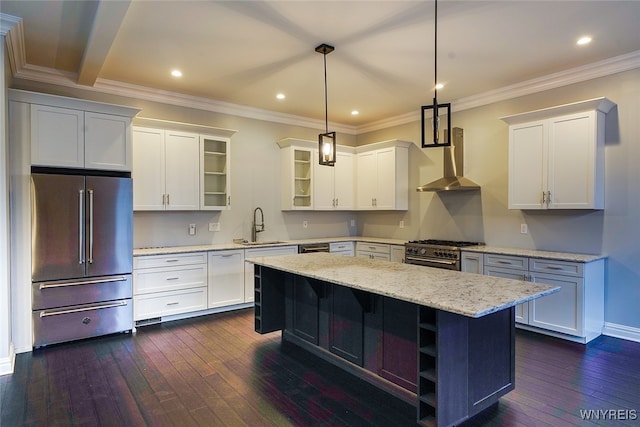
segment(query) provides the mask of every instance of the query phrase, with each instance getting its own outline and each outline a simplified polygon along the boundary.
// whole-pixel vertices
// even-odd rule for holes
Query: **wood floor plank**
[[[279,333],[260,335],[253,331],[253,312],[249,309],[142,327],[134,334],[122,334],[53,346],[16,356],[15,374],[0,377],[0,426],[84,425],[93,426],[260,426],[398,426],[415,425],[415,408],[374,388],[301,349],[283,349]],[[638,426],[638,420],[582,419],[580,411],[640,410],[640,344],[603,336],[585,346],[526,331],[516,332],[516,389],[503,397],[497,405],[462,424],[466,427],[612,426]]]

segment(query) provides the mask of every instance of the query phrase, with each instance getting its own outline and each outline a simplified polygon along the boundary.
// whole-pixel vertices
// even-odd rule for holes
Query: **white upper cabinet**
[[[199,136],[195,134],[159,129],[134,127],[133,138],[134,167],[132,175],[133,181],[134,210],[199,210]]]
[[[353,153],[344,151],[337,150],[336,155],[336,164],[332,167],[319,164],[319,158],[318,150],[314,150],[314,157],[313,166],[314,170],[313,195],[313,204],[315,210],[353,210],[355,206],[354,159]],[[346,147],[341,149],[346,151]]]
[[[409,194],[408,181],[408,152],[411,142],[396,140],[391,140],[359,147],[356,150],[356,210],[407,210]]]
[[[604,135],[605,115],[615,104],[605,98],[590,100],[502,118],[509,126],[509,209],[604,209]]]
[[[30,104],[31,156],[31,164],[35,166],[44,166],[123,171],[130,171],[132,167],[131,138],[131,119],[140,109],[56,96],[22,91],[13,91],[15,100]]]
[[[204,135],[200,135],[200,210],[222,210],[229,209],[231,205],[230,182],[230,139],[214,136]]]
[[[288,138],[277,142],[281,152],[281,210],[311,210],[314,208],[313,203],[314,153],[313,142]]]
[[[144,118],[137,118],[136,122],[145,126],[133,126],[133,172],[134,210],[217,210],[230,209],[230,136],[236,131],[224,129]]]

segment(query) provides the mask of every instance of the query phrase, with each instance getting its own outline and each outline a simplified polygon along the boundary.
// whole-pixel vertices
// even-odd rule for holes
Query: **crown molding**
[[[461,111],[515,98],[569,85],[634,69],[640,68],[640,50],[593,63],[511,85],[505,87],[452,101],[452,112]],[[374,122],[357,127],[356,132],[360,134],[383,129],[393,126],[402,125],[420,120],[420,115],[417,111]]]
[[[10,15],[4,13],[0,13],[0,36],[5,36],[11,29],[15,25],[22,22],[21,18]]]
[[[29,80],[78,89],[151,101],[259,120],[323,130],[325,123],[321,120],[267,110],[215,100],[98,78],[93,86],[77,85],[77,74],[26,64],[22,20],[5,14],[0,14],[0,27],[3,32],[8,28],[6,38],[10,65],[14,78]],[[640,50],[637,51],[508,86],[452,101],[452,112],[460,111],[515,98],[634,69],[640,68]],[[337,132],[355,135],[419,121],[420,117],[419,110],[358,126],[330,123],[330,127]]]

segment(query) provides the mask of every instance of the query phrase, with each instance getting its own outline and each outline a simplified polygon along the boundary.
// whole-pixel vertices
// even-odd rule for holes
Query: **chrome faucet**
[[[251,241],[254,242],[257,240],[257,233],[260,232],[264,231],[264,215],[262,209],[258,207],[254,209],[253,216],[252,230]],[[256,215],[259,210],[260,214],[260,218],[261,222],[257,223],[256,219]]]

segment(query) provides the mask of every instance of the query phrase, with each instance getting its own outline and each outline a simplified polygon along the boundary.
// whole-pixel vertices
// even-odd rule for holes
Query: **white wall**
[[[359,216],[363,234],[374,236],[392,236],[405,239],[428,238],[443,238],[482,241],[494,246],[500,246],[589,253],[604,253],[609,255],[606,272],[605,321],[611,323],[640,329],[640,264],[637,260],[640,254],[640,144],[640,69],[618,74],[460,112],[452,114],[452,126],[464,128],[465,156],[465,176],[481,185],[481,193],[410,193],[410,210],[405,214],[389,214],[367,213]],[[498,117],[603,96],[618,104],[608,115],[606,126],[606,209],[601,211],[523,211],[507,209],[508,127]],[[411,147],[410,164],[410,184],[412,188],[438,178],[442,172],[442,148],[419,149],[419,122],[358,136],[358,145],[392,137],[415,141],[417,146]],[[528,223],[529,234],[520,234],[520,223]],[[404,219],[406,229],[398,229],[399,219]]]

